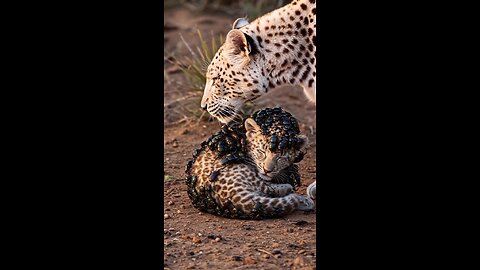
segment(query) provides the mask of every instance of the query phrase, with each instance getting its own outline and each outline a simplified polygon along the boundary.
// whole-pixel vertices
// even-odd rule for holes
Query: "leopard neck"
[[[283,85],[290,85],[301,86],[305,88],[313,86],[316,73],[315,67],[316,61],[315,55],[316,49],[316,19],[315,15],[316,11],[315,1],[304,0],[302,1],[295,1],[285,7],[278,9],[259,18],[241,29],[241,31],[252,37],[259,52],[258,57],[258,64],[262,69],[262,73],[268,85],[267,91]]]

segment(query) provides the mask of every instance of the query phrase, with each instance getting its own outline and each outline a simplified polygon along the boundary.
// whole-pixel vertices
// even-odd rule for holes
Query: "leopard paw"
[[[307,193],[308,197],[309,197],[314,200],[316,199],[316,181],[314,182],[308,186],[306,192],[307,190]]]
[[[298,210],[305,211],[314,210],[315,206],[315,204],[313,200],[311,198],[303,196],[300,196],[300,204],[298,208]]]

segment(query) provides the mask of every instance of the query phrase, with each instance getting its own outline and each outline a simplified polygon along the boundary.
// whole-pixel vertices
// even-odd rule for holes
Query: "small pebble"
[[[267,254],[263,254],[261,257],[264,259],[268,259],[271,257]]]
[[[170,201],[169,200],[168,205],[174,205],[174,202],[172,201]]]
[[[240,256],[232,256],[232,259],[235,261],[241,261],[242,259],[242,257]]]
[[[280,245],[277,243],[273,243],[272,246],[272,248],[278,248]]]
[[[281,250],[277,249],[273,249],[272,252],[272,254],[275,254],[273,255],[277,254],[281,254],[282,253]]]
[[[164,217],[164,219],[168,219],[170,216],[167,214],[165,214]]]
[[[245,257],[244,262],[246,264],[254,264],[256,263],[255,259],[250,256],[246,256],[248,257]]]
[[[248,224],[244,224],[246,225],[242,225],[243,229],[248,230],[252,230],[252,226]]]
[[[192,237],[192,242],[197,244],[200,243],[201,243],[201,239],[199,237],[195,236]]]
[[[222,240],[218,237],[216,238],[215,239],[216,242],[220,242]]]
[[[305,259],[304,257],[300,255],[301,256],[296,257],[293,261],[293,264],[299,266],[303,267],[306,264]]]
[[[298,220],[293,223],[294,224],[300,226],[307,224],[308,224],[308,222],[304,220]]]

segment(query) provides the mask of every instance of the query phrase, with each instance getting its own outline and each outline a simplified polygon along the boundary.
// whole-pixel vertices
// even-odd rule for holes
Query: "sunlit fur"
[[[296,0],[283,7],[269,13],[248,24],[246,20],[237,20],[233,28],[227,35],[226,40],[215,55],[206,72],[206,85],[201,103],[201,107],[206,107],[209,113],[221,122],[225,123],[232,120],[233,114],[237,114],[246,101],[253,100],[282,85],[294,85],[303,87],[305,94],[310,101],[316,102],[316,5],[314,0]]]

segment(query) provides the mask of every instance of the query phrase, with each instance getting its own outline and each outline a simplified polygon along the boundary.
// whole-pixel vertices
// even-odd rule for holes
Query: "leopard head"
[[[244,26],[248,23],[243,19],[237,20],[234,24],[234,28],[227,34],[225,42],[218,50],[207,69],[206,78],[206,84],[201,102],[201,107],[205,109],[222,123],[226,123],[232,120],[238,113],[244,104],[246,102],[257,98],[267,91],[267,87],[268,83],[264,72],[262,66],[259,62],[260,55],[255,42],[252,37],[237,29]]]

